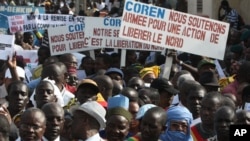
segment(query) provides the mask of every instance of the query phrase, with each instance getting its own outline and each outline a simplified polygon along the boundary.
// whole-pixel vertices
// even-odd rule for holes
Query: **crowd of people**
[[[86,51],[78,53],[84,55],[80,59],[73,53],[51,56],[46,33],[42,34],[37,31],[25,33],[15,32],[15,51],[37,49],[38,65],[30,71],[33,76],[27,76],[27,67],[23,56],[19,56],[15,53],[6,60],[0,60],[0,141],[71,141],[76,140],[97,141],[101,140],[110,141],[210,141],[230,141],[230,125],[250,124],[250,47],[250,29],[248,24],[239,26],[235,17],[237,11],[230,7],[228,1],[222,0],[219,12],[219,20],[227,21],[231,24],[224,60],[220,60],[188,53],[171,50],[167,50],[165,55],[159,52],[147,51],[127,50],[125,58],[126,62],[125,67],[120,68],[121,50],[116,51],[108,48],[95,50],[95,59]],[[60,8],[55,10],[51,1],[44,1],[44,6],[51,12],[72,14],[74,7],[74,2],[63,2]],[[104,10],[115,7],[119,16],[120,1],[115,0],[110,7],[102,3],[95,3],[91,16],[100,16]],[[171,56],[173,60],[171,67],[165,67],[166,56]],[[165,68],[170,68],[170,74],[167,78],[163,73]],[[90,15],[84,11],[81,11],[83,15]],[[38,39],[38,43],[34,43],[34,38]],[[7,2],[1,1],[7,5]]]

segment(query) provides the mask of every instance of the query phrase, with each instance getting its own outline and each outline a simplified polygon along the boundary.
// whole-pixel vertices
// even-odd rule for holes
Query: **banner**
[[[49,28],[48,31],[49,38],[50,48],[51,55],[58,55],[66,53],[72,53],[76,52],[89,50],[93,49],[97,49],[95,47],[91,47],[92,44],[97,44],[100,42],[97,40],[92,40],[90,44],[89,45],[89,40],[90,38],[85,36],[84,29],[85,29],[84,24],[78,24],[74,25],[70,25],[52,28]]]
[[[224,57],[226,45],[229,29],[229,24],[211,19],[206,18],[199,16],[184,13],[159,7],[138,2],[131,0],[126,0],[123,13],[119,37],[145,43],[177,50],[190,53],[208,57],[215,58],[222,60]]]
[[[0,60],[7,60],[7,57],[12,54],[13,50],[14,43],[15,37],[12,35],[8,35],[0,34],[0,55],[1,53],[0,58]]]
[[[32,12],[36,13],[34,14],[45,13],[45,11],[44,7],[39,7],[23,6],[0,6],[0,34],[6,34],[7,32],[8,27],[9,29],[8,20],[8,16],[19,15],[24,14],[28,14]]]
[[[121,24],[121,18],[114,18],[108,17],[110,18],[89,17],[85,17],[85,36],[89,38],[88,42],[89,40],[92,43],[88,43],[93,47],[103,47],[107,48],[126,49],[138,50],[157,51],[162,51],[165,49],[162,47],[156,46],[154,45],[146,44],[142,42],[139,42],[131,40],[127,40],[119,37],[120,28]]]
[[[81,16],[66,15],[58,14],[23,14],[25,15],[21,15],[9,16],[8,19],[10,31],[11,33],[15,33],[17,31],[21,31],[26,32],[36,30],[42,30],[59,26],[71,25],[76,24],[84,24],[84,21],[85,17]]]

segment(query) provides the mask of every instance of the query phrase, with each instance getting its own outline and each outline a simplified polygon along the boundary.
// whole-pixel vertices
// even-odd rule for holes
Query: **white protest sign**
[[[135,0],[126,0],[123,13],[119,37],[145,43],[151,44],[181,51],[208,57],[215,58],[222,60],[224,57],[226,45],[229,29],[229,24],[222,22],[198,16],[167,9],[134,1]]]
[[[122,38],[119,38],[119,32],[121,24],[121,18],[113,18],[109,17],[105,18],[93,17],[85,17],[85,25],[86,29],[85,32],[86,37],[87,37],[91,38],[91,42],[95,41],[95,43],[91,44],[91,46],[96,47],[101,47],[119,49],[126,49],[139,50],[158,51],[163,51],[164,49],[165,48],[149,44],[145,44],[144,42],[139,42],[131,40],[127,40]]]
[[[0,58],[0,60],[6,60],[8,56],[11,56],[13,52],[13,49],[15,37],[12,35],[8,35],[0,34],[0,55],[1,53]]]
[[[84,24],[76,24],[74,25],[70,25],[52,28],[49,28],[48,31],[49,38],[50,48],[51,55],[58,55],[66,53],[72,53],[76,52],[89,50],[93,49],[97,49],[94,47],[88,47],[91,46],[89,43],[90,38],[89,37],[85,37],[84,28]],[[100,41],[96,40],[90,43],[95,44],[96,44]]]
[[[26,14],[22,15],[8,16],[9,28],[11,33],[16,33],[14,32],[19,31],[26,32],[36,30],[42,30],[59,26],[62,26],[76,24],[84,24],[84,21],[85,17],[81,16],[66,15],[58,14]]]
[[[16,52],[18,56],[23,56],[24,61],[27,63],[36,63],[37,64],[38,63],[38,59],[37,50],[21,50]]]

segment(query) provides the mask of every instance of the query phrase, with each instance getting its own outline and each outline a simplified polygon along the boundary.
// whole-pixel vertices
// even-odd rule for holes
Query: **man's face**
[[[143,80],[138,78],[139,79],[134,79],[129,81],[128,83],[128,87],[134,88],[134,89],[138,91],[144,87],[144,81]]]
[[[136,102],[129,102],[129,111],[133,117],[131,122],[130,123],[130,130],[132,128],[137,129],[139,124],[139,121],[135,119],[136,117],[137,112],[138,114],[139,108],[139,104]]]
[[[180,120],[176,121],[174,120],[170,122],[170,131],[179,131],[184,133],[187,134],[188,130],[189,126],[188,128],[188,124],[187,121],[183,120]]]
[[[142,140],[147,141],[158,139],[163,130],[165,130],[163,124],[162,126],[161,118],[156,114],[147,114],[149,115],[145,115],[142,120],[140,125]]]
[[[51,102],[56,102],[56,97],[54,93],[54,87],[49,83],[51,82],[41,81],[41,83],[37,86],[36,91],[35,98],[37,105],[38,108],[40,108],[45,104]]]
[[[230,125],[234,124],[235,120],[235,115],[233,111],[233,110],[227,108],[223,108],[225,109],[222,109],[218,112],[215,114],[214,122],[215,126],[215,130],[218,135],[222,137],[222,136],[226,138],[229,137],[230,132],[229,129]]]
[[[71,68],[71,67],[76,69],[78,66],[77,60],[75,56],[71,56],[70,58],[69,56],[66,62],[62,62],[66,65],[67,68]]]
[[[105,129],[108,141],[109,140],[123,141],[126,137],[129,132],[129,124],[128,120],[124,117],[119,115],[114,115],[110,117],[109,118],[106,124],[106,129]]]
[[[71,86],[77,86],[78,82],[77,74],[73,73],[69,74],[68,75],[66,80],[68,85],[69,84]]]
[[[41,140],[46,128],[45,118],[41,118],[41,113],[40,113],[33,111],[29,113],[23,116],[25,117],[21,118],[19,129],[20,136],[22,141],[36,141]]]
[[[94,60],[90,58],[87,58],[87,60],[86,58],[82,64],[82,69],[84,69],[88,74],[88,72],[91,73],[93,72],[94,64]]]
[[[74,112],[72,125],[71,127],[72,137],[75,139],[85,139],[83,140],[87,139],[87,134],[86,131],[87,133],[86,129],[87,131],[86,127],[88,120],[86,117],[87,114],[85,112],[77,110],[77,111]]]
[[[105,69],[106,71],[107,67],[104,62],[102,58],[98,57],[95,59],[94,65],[94,69],[96,73],[98,70]]]
[[[46,125],[46,130],[44,136],[49,140],[55,140],[60,134],[63,129],[64,123],[64,114],[62,110],[63,109],[56,108],[52,107],[54,108],[44,110],[45,115],[47,120]]]
[[[206,92],[205,91],[204,89],[199,89],[201,90],[192,90],[190,91],[188,96],[187,99],[187,107],[193,115],[194,119],[198,118],[200,116],[201,102],[202,98],[204,97]]]
[[[122,75],[120,75],[117,73],[111,73],[107,75],[113,80],[118,81],[122,86],[123,84],[123,80],[121,76]]]
[[[160,99],[159,106],[165,109],[166,108],[170,106],[173,100],[174,96],[174,95],[169,93],[165,91],[161,91],[163,92],[160,92]]]
[[[77,100],[81,103],[79,104],[82,104],[88,101],[96,100],[97,96],[97,90],[94,89],[99,89],[95,87],[90,85],[84,85],[86,86],[82,86],[78,87],[77,91],[76,92],[76,96]]]
[[[24,84],[18,83],[18,84],[11,86],[11,88],[8,95],[9,107],[12,110],[16,112],[18,112],[24,109],[25,109],[26,106],[28,102],[28,89],[26,85]]]
[[[220,106],[220,102],[219,98],[205,98],[207,99],[203,99],[201,103],[201,107],[200,114],[201,120],[203,124],[203,125],[208,126],[210,126],[214,124],[213,118],[214,120],[214,115],[216,111]]]

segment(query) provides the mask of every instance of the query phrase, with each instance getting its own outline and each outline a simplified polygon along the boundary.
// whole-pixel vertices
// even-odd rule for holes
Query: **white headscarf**
[[[47,79],[49,78],[45,78],[41,81],[46,81],[50,83],[54,88],[54,94],[55,94],[57,99],[57,103],[63,107],[64,105],[65,107],[65,104],[61,93],[59,89],[55,84],[55,81],[53,80]],[[35,108],[36,107],[37,107],[36,101],[35,101],[34,97],[36,93],[35,94],[36,90],[35,88],[30,98],[31,101]]]

